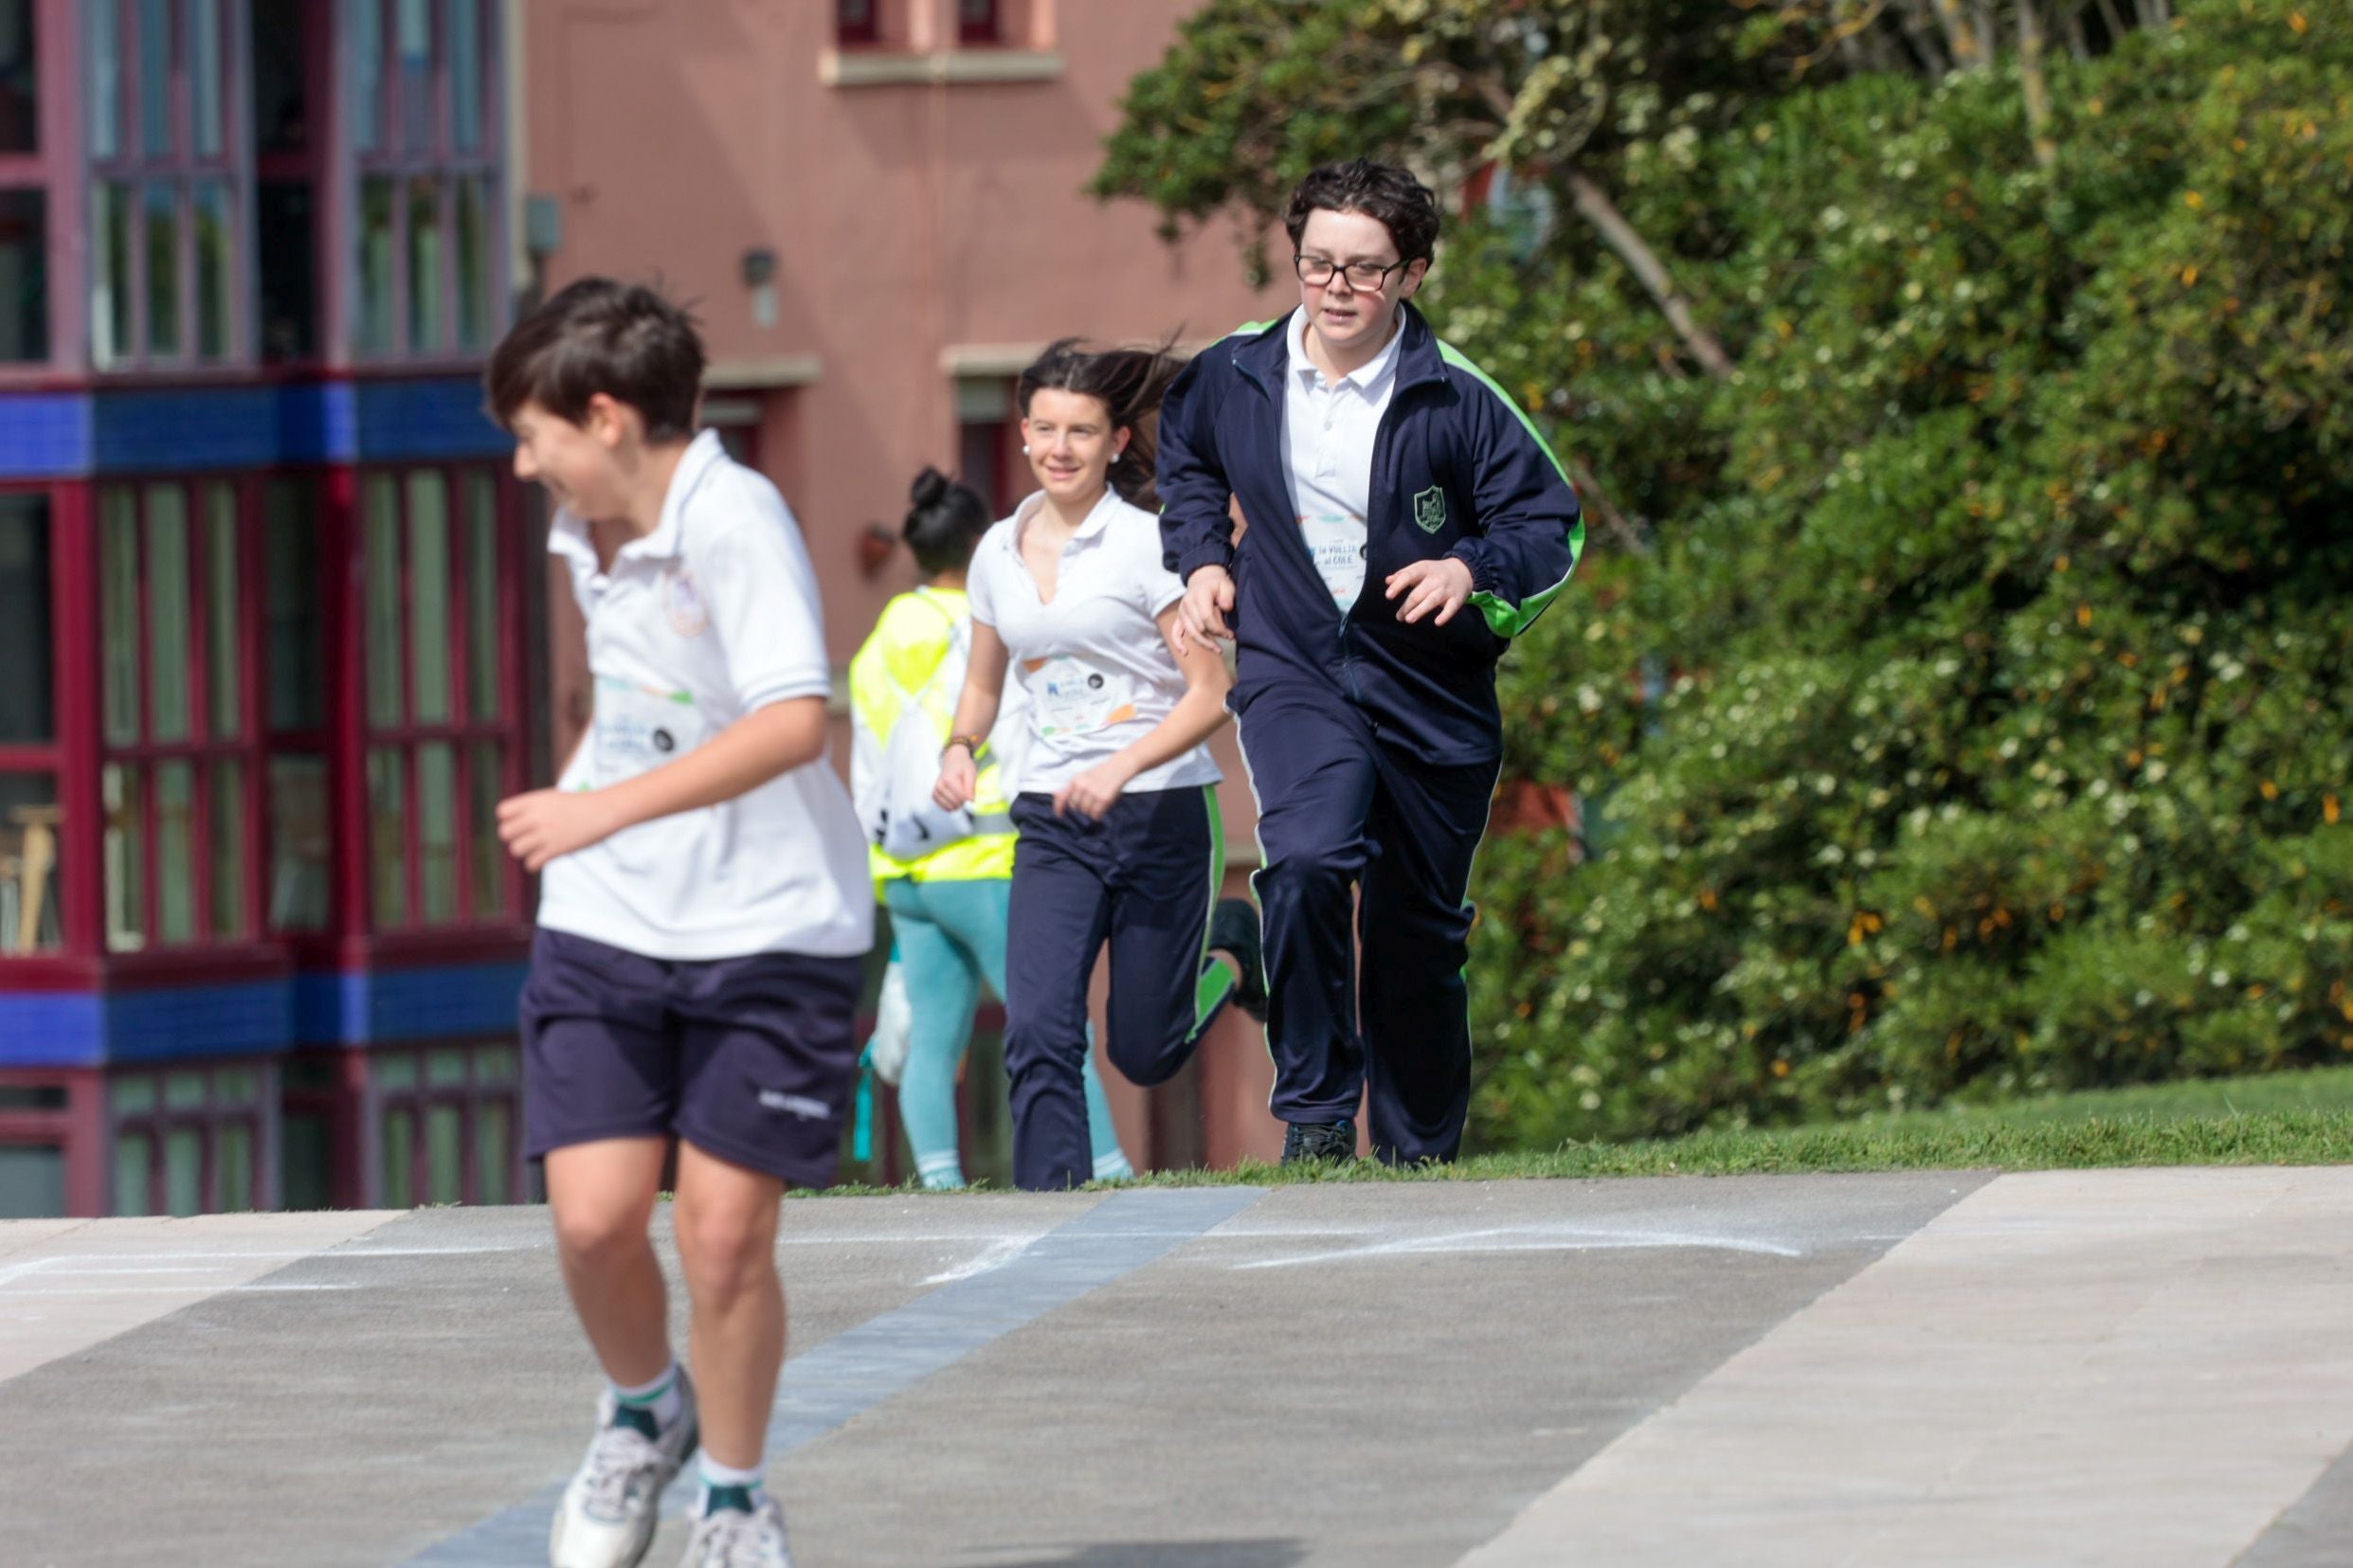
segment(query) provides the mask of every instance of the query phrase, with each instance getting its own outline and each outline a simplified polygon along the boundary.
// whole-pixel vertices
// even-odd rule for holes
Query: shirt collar
[[[665,495],[656,530],[623,546],[615,560],[642,558],[661,559],[675,558],[682,552],[682,512],[698,485],[726,455],[716,431],[706,429],[694,438],[682,454]],[[549,552],[579,560],[595,568],[599,561],[587,521],[567,509],[561,509],[550,524]]]
[[[1372,360],[1330,383],[1334,387],[1352,385],[1366,400],[1378,399],[1394,381],[1404,333],[1402,304],[1393,319],[1393,327],[1386,344]],[[1305,340],[1308,319],[1304,306],[1294,310],[1287,333],[1289,369],[1306,385],[1312,387],[1323,374],[1308,355]]]
[[[1088,540],[1100,534],[1119,507],[1125,504],[1114,487],[1108,487],[1073,535],[1073,542]],[[1040,489],[1018,505],[1014,516],[1013,544],[1018,553],[1023,534],[1031,519],[1043,508],[1047,494]]]

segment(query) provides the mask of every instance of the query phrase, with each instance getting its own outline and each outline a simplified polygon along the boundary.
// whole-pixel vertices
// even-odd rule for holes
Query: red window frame
[[[78,1217],[97,1216],[103,1212],[106,1175],[102,1162],[106,1156],[102,1081],[99,1070],[85,1068],[54,1070],[0,1070],[0,1145],[61,1150],[65,1169],[64,1215]]]
[[[883,0],[835,0],[835,31],[838,44],[847,45],[872,45],[881,42],[881,10]]]
[[[367,1099],[369,1167],[363,1174],[370,1205],[402,1207],[446,1201],[484,1202],[481,1138],[483,1108],[494,1105],[503,1109],[506,1132],[502,1190],[491,1196],[508,1204],[524,1201],[519,1044],[512,1039],[452,1040],[369,1051],[371,1090]],[[437,1191],[432,1183],[430,1124],[435,1109],[456,1110],[459,1120],[459,1178],[456,1192]],[[407,1115],[412,1131],[406,1193],[392,1183],[389,1130],[395,1115]],[[455,1080],[434,1082],[435,1058],[462,1054],[464,1073]],[[504,1072],[495,1074],[485,1070],[488,1063],[503,1058]],[[384,1082],[397,1063],[399,1083]]]
[[[81,338],[81,261],[78,254],[83,217],[76,157],[75,117],[81,110],[76,52],[80,32],[73,0],[33,0],[37,145],[29,152],[0,152],[0,192],[32,191],[42,196],[45,243],[45,352],[38,358],[0,360],[0,385],[47,381]]]
[[[273,1110],[279,1091],[276,1062],[267,1058],[193,1064],[161,1063],[114,1072],[108,1087],[105,1144],[110,1214],[173,1215],[169,1199],[169,1149],[172,1133],[193,1131],[199,1136],[198,1205],[190,1214],[224,1213],[222,1134],[237,1126],[245,1129],[250,1165],[249,1199],[255,1212],[277,1208],[276,1147]],[[123,1193],[115,1190],[117,1153],[127,1140],[145,1139],[149,1144],[148,1191],[138,1211],[125,1211]],[[126,1080],[150,1080],[154,1099],[145,1108],[122,1110],[116,1104]],[[172,1082],[190,1076],[201,1076],[205,1090],[199,1103],[182,1106],[171,1104]],[[221,1081],[227,1074],[249,1074],[254,1085],[251,1099],[240,1103],[224,1100]]]
[[[0,484],[0,495],[38,496],[45,502],[51,613],[48,672],[51,681],[51,731],[46,740],[0,743],[0,775],[46,779],[61,817],[53,841],[55,884],[59,892],[59,925],[63,940],[56,946],[15,951],[0,950],[0,976],[23,972],[23,966],[54,961],[77,946],[75,921],[83,892],[69,884],[66,837],[77,824],[71,816],[72,772],[68,742],[77,711],[67,708],[77,688],[72,676],[83,674],[67,651],[79,645],[68,639],[80,581],[72,566],[73,537],[63,521],[61,487],[43,484]]]
[[[248,603],[261,580],[257,475],[111,480],[97,486],[90,539],[91,568],[102,579],[106,568],[108,534],[127,516],[135,556],[135,596],[128,627],[107,624],[102,584],[98,594],[100,635],[105,643],[135,642],[136,693],[126,737],[117,738],[100,675],[81,722],[93,724],[100,742],[98,777],[82,799],[96,813],[105,810],[101,783],[109,770],[121,769],[138,781],[139,903],[138,940],[117,945],[116,936],[133,930],[107,886],[103,946],[118,953],[252,946],[260,943],[267,854],[263,808],[267,774],[260,618]],[[167,490],[183,496],[187,572],[186,735],[156,735],[154,639],[157,587],[151,556],[154,502]],[[155,782],[165,767],[185,765],[190,771],[189,865],[191,935],[174,940],[163,936],[162,809]],[[225,732],[214,714],[212,496],[228,498],[236,616],[232,651],[237,729]],[[214,864],[214,792],[233,763],[242,781],[237,864]],[[224,877],[238,879],[236,927],[216,929],[215,892]]]
[[[334,229],[328,216],[328,149],[336,141],[331,130],[335,99],[328,87],[335,75],[335,40],[341,6],[325,7],[306,1],[298,8],[300,35],[296,45],[305,69],[305,140],[299,152],[263,148],[263,127],[252,126],[255,225],[257,237],[270,186],[297,186],[306,190],[312,206],[311,244],[308,268],[310,293],[309,352],[273,352],[267,336],[270,314],[266,307],[274,265],[264,243],[260,245],[251,269],[256,353],[272,365],[311,364],[325,359],[328,338],[325,316],[329,294],[320,260],[330,253]],[[253,47],[247,41],[248,71]]]
[[[102,370],[242,365],[252,360],[246,233],[252,221],[246,7],[236,0],[91,0],[85,22],[90,68],[82,99],[87,110],[90,337],[94,365]],[[219,188],[226,203],[220,218],[226,244],[219,284],[223,297],[219,352],[205,353],[202,342],[202,272],[197,240],[200,192]],[[151,253],[147,233],[152,199],[167,198],[173,213],[172,287],[178,341],[159,348],[153,342]],[[141,12],[150,4],[163,6],[170,25],[160,46],[169,79],[163,97],[169,147],[150,152],[144,142],[148,34]],[[209,89],[219,116],[218,145],[208,153],[197,148],[197,86],[192,23],[205,12],[212,16],[221,61]],[[128,200],[122,276],[111,275],[107,213],[113,200]],[[111,151],[102,150],[98,137],[106,102],[98,86],[111,65],[116,82]],[[112,16],[115,58],[107,62],[100,16]],[[118,308],[112,290],[129,295]]]
[[[474,859],[479,835],[495,834],[495,824],[478,820],[475,786],[480,747],[499,748],[493,798],[519,793],[527,782],[527,711],[521,629],[525,622],[517,490],[495,461],[371,467],[359,471],[353,544],[360,568],[353,631],[360,640],[360,691],[347,694],[360,720],[357,745],[344,758],[362,808],[341,843],[348,885],[357,890],[357,908],[346,903],[346,929],[393,937],[440,937],[470,931],[516,932],[525,922],[523,873],[508,856],[498,855],[494,910],[482,910]],[[421,475],[440,475],[445,498],[441,545],[451,591],[447,619],[447,714],[421,720],[417,716],[415,546],[424,523],[411,511],[414,479]],[[452,757],[452,918],[428,920],[420,758],[428,747],[447,747]],[[472,632],[477,592],[465,546],[468,529],[477,525],[471,497],[486,493],[465,481],[487,478],[496,583],[490,600],[495,636],[494,713],[475,713]],[[398,562],[397,646],[387,650],[371,634],[376,487],[389,485]],[[401,835],[398,914],[387,913],[386,891],[377,885],[379,834]],[[391,691],[386,658],[397,662],[397,712],[379,711],[377,677]],[[398,781],[397,802],[379,798],[378,758],[388,758]]]
[[[348,115],[356,162],[351,193],[353,246],[337,268],[346,279],[346,342],[362,362],[413,364],[467,360],[491,349],[503,315],[505,295],[500,153],[503,106],[498,0],[364,0],[352,14],[374,9],[379,27],[373,89],[356,70]],[[412,198],[420,187],[430,189],[435,225],[444,241],[438,251],[437,316],[420,339],[411,306],[420,297],[410,271]],[[472,7],[480,100],[475,104],[476,146],[460,147],[453,30],[461,3]],[[461,284],[465,259],[458,240],[462,190],[471,184],[480,191],[480,317],[469,335]],[[380,316],[369,288],[370,201],[380,188],[389,203],[389,267]],[[403,77],[403,23],[421,6],[429,35],[420,99]],[[421,108],[432,122],[429,134],[413,138],[411,122]]]

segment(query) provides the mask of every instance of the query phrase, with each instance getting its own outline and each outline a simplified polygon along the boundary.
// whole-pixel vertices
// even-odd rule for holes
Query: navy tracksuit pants
[[[1025,1190],[1060,1190],[1091,1181],[1094,1166],[1081,1070],[1089,1045],[1088,994],[1097,957],[1109,942],[1111,970],[1105,1054],[1127,1077],[1145,1087],[1164,1082],[1182,1069],[1234,986],[1231,967],[1204,958],[1208,927],[1223,868],[1222,828],[1209,789],[1182,786],[1123,795],[1101,819],[1056,816],[1045,794],[1021,794],[1010,808],[1019,835],[1010,900],[1005,1049],[1013,1123],[1015,1181]]]
[[[1269,1000],[1268,1035],[1276,1072],[1271,1109],[1286,1123],[1329,1123],[1353,1117],[1367,1086],[1369,1132],[1376,1154],[1391,1162],[1454,1159],[1459,1150],[1472,1077],[1465,966],[1473,911],[1466,897],[1474,856],[1486,828],[1499,765],[1441,766],[1421,761],[1383,739],[1369,714],[1330,691],[1303,684],[1254,691],[1240,713],[1240,737],[1261,811],[1258,833],[1265,862],[1253,880],[1261,907]]]

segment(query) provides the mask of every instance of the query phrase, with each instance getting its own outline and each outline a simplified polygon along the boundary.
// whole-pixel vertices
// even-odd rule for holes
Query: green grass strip
[[[1452,1165],[1393,1169],[1369,1161],[1301,1169],[1248,1161],[1232,1169],[1156,1172],[1126,1184],[1170,1186],[1351,1181],[1439,1181],[1992,1168],[2008,1171],[2178,1165],[2327,1164],[2353,1162],[2353,1068],[2332,1068],[2229,1079],[2204,1080],[1865,1117],[1852,1121],[1785,1128],[1703,1131],[1677,1138],[1624,1143],[1576,1143],[1553,1150],[1478,1153]],[[834,1195],[871,1194],[893,1189],[837,1187]]]

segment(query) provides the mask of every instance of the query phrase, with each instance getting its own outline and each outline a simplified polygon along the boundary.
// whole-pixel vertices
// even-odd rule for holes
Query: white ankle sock
[[[702,1487],[697,1505],[697,1515],[709,1513],[713,1488],[724,1487],[742,1487],[750,1493],[755,1505],[764,1494],[764,1464],[757,1463],[748,1469],[729,1467],[713,1460],[707,1450],[698,1454],[697,1463]]]
[[[612,1391],[618,1402],[649,1413],[658,1426],[665,1430],[678,1419],[682,1411],[679,1365],[673,1361],[661,1375],[648,1383],[636,1387],[624,1387],[616,1383],[612,1385]]]

